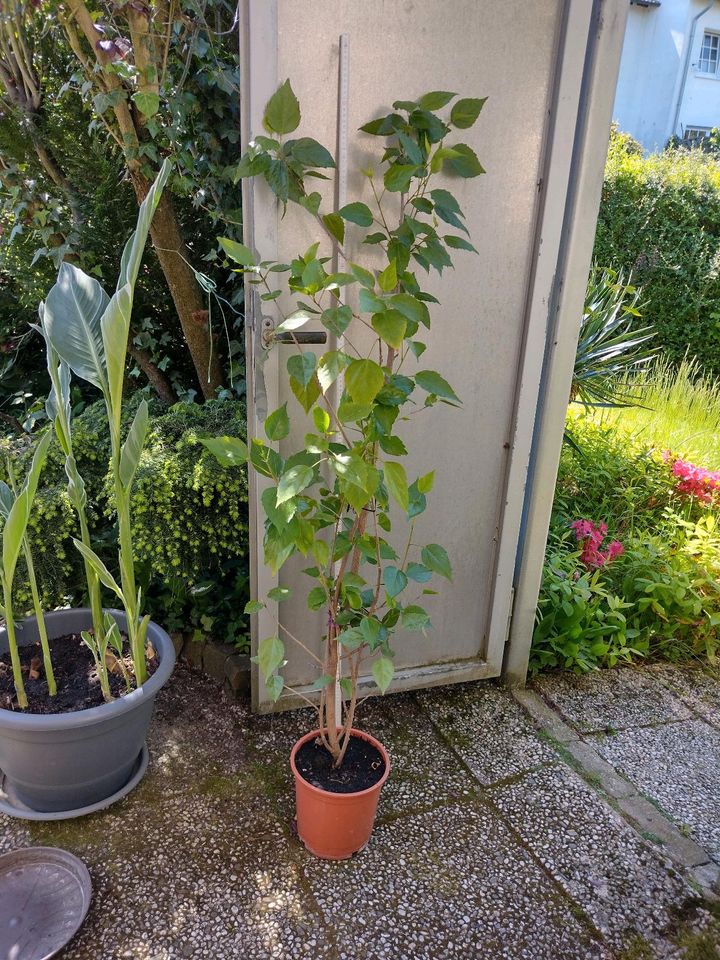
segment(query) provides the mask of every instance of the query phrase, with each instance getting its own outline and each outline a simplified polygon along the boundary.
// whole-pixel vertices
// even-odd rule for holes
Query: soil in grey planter
[[[130,778],[143,747],[156,695],[169,678],[175,662],[175,651],[171,640],[165,630],[150,622],[147,635],[159,658],[157,670],[140,688],[121,698],[89,709],[53,715],[31,714],[0,709],[0,768],[4,773],[10,791],[23,804],[38,812],[60,812],[93,805],[120,791]],[[92,627],[90,610],[84,608],[56,611],[46,615],[45,620],[51,647],[53,639]],[[19,646],[36,643],[39,637],[35,618],[28,618],[18,627],[17,636]],[[125,631],[125,612],[111,610],[121,632]],[[8,650],[6,632],[0,629],[0,654]]]

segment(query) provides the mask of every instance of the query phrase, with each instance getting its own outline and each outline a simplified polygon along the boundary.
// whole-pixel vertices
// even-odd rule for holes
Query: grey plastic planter
[[[35,715],[0,709],[0,766],[18,799],[35,811],[52,812],[71,810],[91,805],[112,796],[128,781],[142,749],[157,694],[170,677],[175,663],[175,653],[172,641],[163,629],[151,622],[148,629],[148,637],[160,659],[158,669],[141,688],[115,701],[72,713],[53,715]],[[91,613],[86,607],[50,612],[45,618],[49,640],[91,627]],[[20,647],[39,640],[35,618],[27,618],[16,630]],[[125,612],[110,610],[121,630],[125,630]],[[6,631],[0,631],[0,655],[8,650]]]

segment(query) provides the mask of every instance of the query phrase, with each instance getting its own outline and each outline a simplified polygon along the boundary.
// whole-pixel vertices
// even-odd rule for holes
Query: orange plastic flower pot
[[[390,761],[384,746],[377,740],[364,732],[352,728],[351,734],[368,742],[380,752],[385,762],[385,770],[380,780],[373,786],[358,792],[341,794],[323,790],[312,785],[301,776],[296,767],[296,755],[303,745],[319,736],[319,729],[309,733],[296,742],[290,755],[290,763],[295,781],[298,835],[309,851],[319,858],[334,860],[347,859],[364,848],[370,839],[374,823],[380,792],[390,772]]]

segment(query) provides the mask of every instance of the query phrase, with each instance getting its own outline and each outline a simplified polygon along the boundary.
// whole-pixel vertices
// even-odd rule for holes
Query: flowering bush
[[[625,435],[584,418],[572,426],[578,449],[566,447],[562,456],[530,662],[531,673],[558,667],[582,672],[648,657],[680,660],[698,656],[714,664],[720,644],[720,474],[700,468],[679,457],[647,449]],[[618,539],[607,541],[608,525],[618,534]],[[607,522],[590,521],[587,517],[607,517]]]
[[[720,493],[720,471],[711,471],[693,464],[686,460],[679,458],[674,458],[669,454],[665,454],[664,459],[668,462],[672,461],[671,469],[672,475],[678,479],[674,489],[679,494],[696,499],[701,503],[710,504],[715,501]]]
[[[574,532],[577,540],[582,546],[580,557],[581,562],[589,569],[596,569],[602,567],[616,557],[622,554],[624,549],[622,544],[618,540],[614,540],[609,543],[605,552],[601,548],[607,533],[607,525],[604,521],[596,527],[591,521],[581,519],[573,522],[570,527]]]

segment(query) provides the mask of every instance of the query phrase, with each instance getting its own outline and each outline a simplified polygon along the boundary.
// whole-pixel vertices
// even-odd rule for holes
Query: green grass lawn
[[[685,361],[675,370],[659,359],[626,385],[638,399],[639,406],[619,408],[596,408],[587,412],[597,424],[609,426],[646,446],[671,452],[709,469],[720,469],[720,381],[701,376],[695,361]],[[575,403],[569,414],[571,420],[585,415],[585,409]]]

